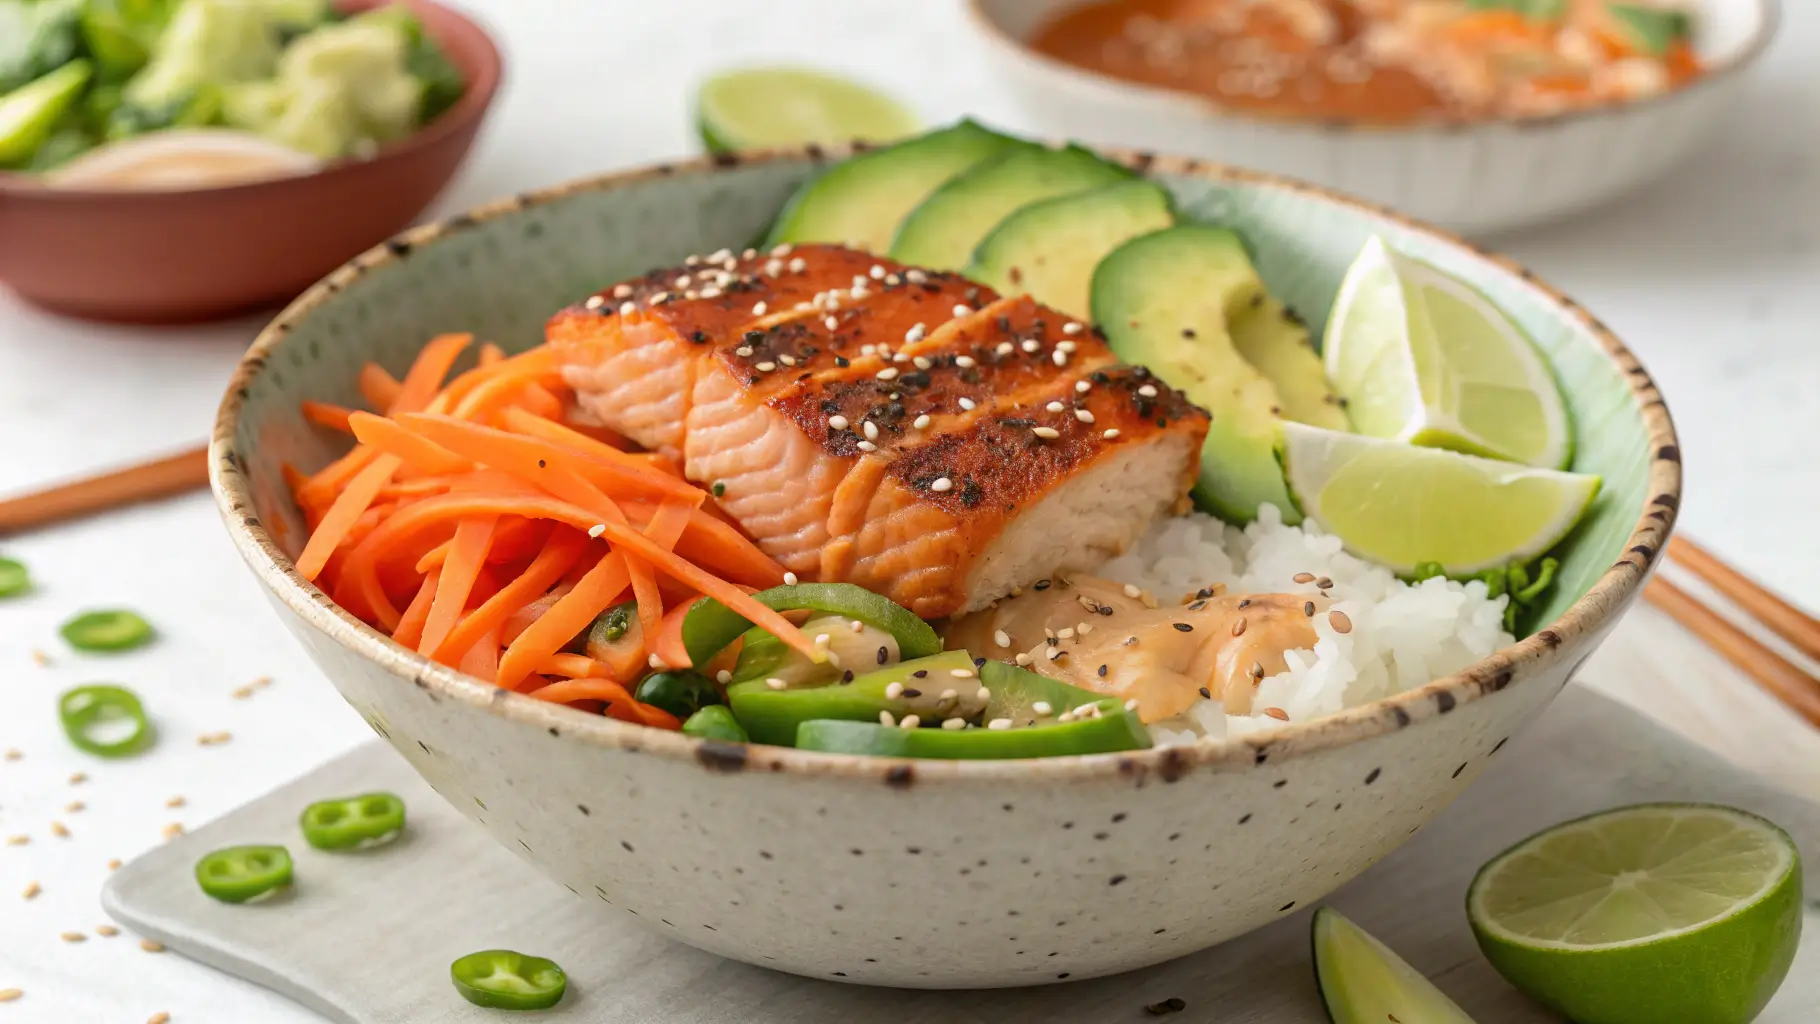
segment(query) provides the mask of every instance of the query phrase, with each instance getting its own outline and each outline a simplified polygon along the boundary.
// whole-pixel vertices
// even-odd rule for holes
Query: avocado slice
[[[1083,689],[1004,662],[990,661],[979,668],[981,682],[990,690],[990,698],[981,717],[984,722],[1008,718],[1016,727],[1030,727],[1050,720],[1064,711],[1108,699],[1104,695]],[[1039,715],[1034,708],[1039,702],[1048,705],[1045,713]]]
[[[1321,907],[1314,915],[1312,926],[1313,955],[1317,984],[1329,1018],[1334,1024],[1380,1024],[1386,1020],[1419,1024],[1473,1024],[1472,1019],[1441,991],[1386,946],[1330,907]]]
[[[1093,274],[1092,313],[1114,352],[1127,361],[1148,367],[1212,414],[1194,494],[1199,502],[1226,521],[1243,524],[1255,518],[1262,503],[1276,504],[1290,524],[1302,518],[1289,496],[1280,461],[1279,395],[1270,381],[1238,353],[1227,325],[1265,291],[1239,237],[1227,229],[1202,225],[1181,225],[1133,239],[1105,258]]]
[[[875,253],[886,253],[903,217],[943,183],[980,162],[1019,142],[966,119],[954,125],[847,159],[800,187],[779,215],[765,244],[820,242],[851,245]]]
[[[890,252],[891,258],[910,265],[940,270],[959,270],[966,266],[979,242],[1006,216],[1028,203],[1078,192],[1134,178],[1133,171],[1105,160],[1084,147],[1072,144],[1059,150],[1032,143],[1020,143],[945,182],[917,206],[898,227]]]
[[[1328,382],[1321,357],[1312,344],[1308,327],[1298,314],[1264,292],[1231,322],[1231,341],[1240,355],[1274,385],[1279,397],[1282,418],[1331,430],[1350,432],[1351,428],[1343,403]]]
[[[942,759],[1021,759],[1104,753],[1148,748],[1151,744],[1150,735],[1135,713],[1124,711],[1117,700],[1103,700],[1099,716],[1019,728],[993,729],[970,726],[966,729],[924,728],[907,729],[857,721],[815,720],[801,724],[795,742],[800,749],[877,756]]]
[[[25,164],[50,136],[60,120],[76,101],[92,77],[92,65],[86,60],[74,60],[0,97],[0,167]]]
[[[891,665],[844,682],[810,688],[773,690],[763,678],[731,684],[726,693],[735,717],[755,742],[788,747],[795,742],[798,726],[805,721],[828,719],[877,722],[880,712],[890,712],[895,719],[910,713],[932,718],[942,713],[939,697],[944,690],[955,689],[961,702],[955,713],[977,712],[982,705],[975,696],[980,686],[970,654],[957,650]],[[886,691],[894,682],[904,688],[899,697],[886,697]],[[967,677],[956,677],[953,672],[965,670]]]
[[[1154,182],[1139,179],[1025,205],[1002,220],[979,244],[964,274],[1007,295],[1027,293],[1040,302],[1077,318],[1087,318],[1091,311],[1090,283],[1100,259],[1130,239],[1164,228],[1175,222],[1170,194]]]

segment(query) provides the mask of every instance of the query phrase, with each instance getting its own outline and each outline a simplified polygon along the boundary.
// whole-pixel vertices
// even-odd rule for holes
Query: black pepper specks
[[[1108,882],[1109,886],[1116,886],[1125,881],[1127,876],[1120,874],[1111,877]]]
[[[1374,767],[1366,776],[1364,781],[1366,785],[1371,785],[1381,776],[1381,767]]]
[[[1184,622],[1177,622],[1172,624],[1173,628],[1178,631],[1186,633],[1193,631],[1193,626]]]

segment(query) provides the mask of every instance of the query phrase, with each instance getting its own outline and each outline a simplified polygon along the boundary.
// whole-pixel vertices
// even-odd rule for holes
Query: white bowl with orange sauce
[[[1180,153],[1290,176],[1349,193],[1468,234],[1493,233],[1555,220],[1607,202],[1668,172],[1703,145],[1740,95],[1745,72],[1767,48],[1780,21],[1777,0],[1699,0],[1692,47],[1701,69],[1693,79],[1646,98],[1588,106],[1542,115],[1414,116],[1399,110],[1378,118],[1355,102],[1327,111],[1275,105],[1222,103],[1216,96],[1109,73],[1041,51],[1032,42],[1056,18],[1097,0],[967,0],[975,25],[994,51],[994,68],[1037,129],[1059,137]]]

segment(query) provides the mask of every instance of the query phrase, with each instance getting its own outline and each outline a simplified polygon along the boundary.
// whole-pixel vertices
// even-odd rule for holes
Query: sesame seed
[[[1057,351],[1071,354],[1075,352],[1078,347],[1076,342],[1069,340],[1057,342],[1055,347]]]
[[[950,675],[954,678],[966,679],[975,677],[976,673],[973,669],[968,669],[958,668],[950,671]]]
[[[1018,653],[1015,657],[1015,663],[1019,666],[1028,666],[1032,660],[1031,656],[1027,653]]]
[[[788,585],[796,585],[798,581],[798,577],[792,572],[786,571],[783,576],[784,583]]]
[[[632,301],[626,301],[621,304],[619,308],[619,313],[623,316],[630,315],[636,311],[637,307]]]
[[[167,841],[185,833],[181,823],[169,823],[161,831],[162,837]]]
[[[795,366],[797,361],[794,357],[788,354],[781,354],[777,357],[778,362],[785,366]]]
[[[875,264],[868,270],[868,275],[875,280],[883,280],[886,276],[886,272],[882,265]]]
[[[855,633],[860,633],[864,632],[866,625],[863,621],[856,619],[849,623],[851,631]]]
[[[777,364],[772,361],[767,360],[758,362],[753,367],[761,373],[767,373],[776,370]]]
[[[1056,632],[1056,638],[1062,640],[1072,639],[1075,635],[1075,629],[1072,627],[1066,627]]]
[[[1039,438],[1048,439],[1054,439],[1059,437],[1059,431],[1053,428],[1044,426],[1033,427],[1032,433]]]
[[[6,840],[6,845],[13,846],[23,846],[29,844],[30,838],[26,835],[21,834],[9,836]]]
[[[148,1018],[146,1024],[169,1024],[171,1017],[168,1012],[160,1011]]]
[[[1303,609],[1305,616],[1312,618],[1315,613],[1315,605],[1311,600],[1304,603]]]
[[[905,341],[908,343],[914,343],[924,338],[926,329],[924,323],[918,322],[908,329],[905,334]]]
[[[909,282],[917,284],[924,284],[927,280],[927,275],[925,271],[917,268],[911,268],[906,271],[904,276]]]
[[[951,479],[944,477],[940,477],[931,483],[931,490],[937,492],[945,492],[951,490],[953,485]]]
[[[880,434],[877,425],[869,420],[862,423],[862,431],[867,440],[876,440]]]
[[[1343,612],[1335,610],[1329,613],[1329,621],[1336,633],[1343,634],[1350,633],[1353,627],[1350,618]]]
[[[22,893],[22,898],[26,900],[31,900],[36,898],[42,891],[41,885],[38,882],[34,881],[27,884]]]
[[[1039,341],[1033,339],[1027,339],[1021,343],[1020,348],[1026,353],[1035,353],[1040,347]]]
[[[723,685],[729,685],[732,681],[732,674],[729,670],[723,669],[717,672],[716,677],[717,682]]]
[[[960,408],[965,411],[972,411],[976,406],[975,400],[965,397],[961,397],[958,401]]]
[[[1085,394],[1091,390],[1091,385],[1090,381],[1084,379],[1076,382],[1074,390],[1078,393]]]
[[[972,368],[977,365],[977,361],[971,356],[962,355],[955,358],[955,365],[961,369]]]
[[[605,524],[596,524],[588,529],[588,534],[590,538],[598,538],[603,535],[606,529]]]
[[[118,870],[122,863],[119,859],[110,859],[106,864],[109,871],[113,871]]]
[[[81,943],[86,941],[87,936],[81,932],[71,931],[66,931],[60,934],[61,940],[67,943]]]
[[[1116,428],[1110,428],[1102,432],[1102,437],[1107,440],[1112,440],[1120,437],[1120,431]]]
[[[1052,355],[1052,360],[1055,366],[1060,367],[1066,366],[1068,359],[1068,354],[1058,348]]]
[[[959,717],[951,717],[943,721],[942,728],[949,731],[958,731],[966,728],[967,724],[966,719]]]
[[[149,953],[159,953],[165,951],[165,946],[161,943],[151,939],[142,939],[139,945],[142,950]]]
[[[1124,595],[1134,599],[1139,598],[1143,591],[1137,585],[1126,583],[1123,588]]]
[[[630,284],[622,283],[615,286],[612,292],[614,298],[623,300],[628,298],[633,294],[634,290]]]
[[[115,926],[104,924],[98,926],[94,929],[97,935],[108,938],[115,937],[119,934],[119,930]]]
[[[606,299],[600,295],[592,295],[584,303],[584,307],[589,310],[597,310],[606,304]]]
[[[957,304],[953,307],[952,312],[955,317],[963,317],[968,315],[973,312],[972,308],[965,304]]]
[[[838,330],[839,322],[837,317],[831,315],[824,318],[824,324],[829,331]]]
[[[1279,720],[1284,721],[1289,721],[1289,715],[1283,709],[1276,707],[1266,707],[1263,712],[1266,716]]]
[[[774,691],[780,691],[787,688],[787,684],[785,680],[777,677],[767,677],[765,681],[767,688]]]
[[[5,760],[10,761],[17,761],[23,759],[23,752],[15,748],[9,748],[4,755]]]
[[[806,268],[806,261],[800,257],[791,260],[788,265],[788,270],[793,273],[802,273]]]
[[[1061,412],[1065,410],[1066,406],[1061,401],[1051,401],[1045,407],[1048,412]]]
[[[713,263],[722,263],[731,260],[733,256],[732,250],[727,247],[723,247],[711,253],[706,259],[706,262]]]
[[[830,429],[835,430],[845,430],[849,425],[849,420],[844,416],[836,414],[828,418],[827,423]]]
[[[783,272],[784,266],[783,262],[778,259],[771,259],[764,265],[764,273],[771,278],[776,278]]]
[[[1137,711],[1139,707],[1139,703],[1135,698],[1126,700],[1124,707],[1126,711]]]
[[[1011,354],[1014,350],[1014,346],[1010,341],[1005,341],[999,343],[995,348],[995,352],[999,355],[1006,355]]]
[[[1296,573],[1292,578],[1293,582],[1299,584],[1305,584],[1313,582],[1315,578],[1313,574],[1305,572]]]
[[[678,277],[672,282],[672,286],[678,290],[687,289],[692,283],[692,278],[686,274]]]
[[[913,428],[919,430],[927,428],[931,422],[931,417],[925,413],[917,417],[913,422]]]
[[[12,1002],[19,999],[24,995],[23,990],[16,988],[0,989],[0,1002]]]
[[[78,813],[86,809],[86,804],[82,801],[73,801],[66,806],[66,811],[70,813]]]
[[[958,701],[958,690],[951,688],[946,688],[938,696],[938,702]]]
[[[1046,717],[1052,714],[1053,709],[1051,703],[1044,701],[1036,701],[1031,705],[1032,712],[1038,716]]]
[[[856,447],[861,451],[870,453],[877,450],[877,446],[873,442],[862,440],[857,443]]]
[[[242,700],[248,699],[253,695],[254,691],[253,687],[249,686],[242,686],[231,691],[231,697]]]
[[[892,700],[898,699],[903,695],[904,688],[901,682],[893,682],[887,685],[885,692],[885,698]]]
[[[1012,727],[1012,720],[1008,718],[996,718],[987,723],[987,728],[993,730],[1005,730]]]
[[[892,362],[900,364],[906,363],[911,361],[910,357],[906,354],[902,352],[898,352],[891,356]]]
[[[896,725],[896,720],[892,713],[888,710],[880,710],[878,718],[881,725],[887,727],[892,727]]]
[[[899,724],[900,727],[906,729],[915,729],[920,727],[921,721],[920,716],[915,714],[910,714],[905,716]]]
[[[1244,634],[1248,625],[1247,617],[1241,616],[1235,620],[1231,628],[1231,635],[1237,637]]]
[[[976,700],[982,703],[988,702],[991,697],[991,693],[988,687],[982,685],[977,690],[975,694]],[[982,663],[985,659],[979,659]]]
[[[750,346],[740,346],[735,349],[735,354],[743,358],[748,358],[754,354],[754,349]]]
[[[895,367],[887,367],[877,372],[875,376],[880,380],[889,381],[894,379],[898,376],[899,372]]]
[[[69,838],[71,834],[67,828],[61,822],[55,821],[51,821],[49,828],[50,832],[55,836],[61,838]]]
[[[781,258],[789,256],[793,250],[793,245],[789,243],[781,243],[770,250],[769,254],[773,257]]]
[[[1003,630],[997,630],[994,634],[994,641],[996,645],[1001,648],[1009,648],[1011,644],[1010,636]]]

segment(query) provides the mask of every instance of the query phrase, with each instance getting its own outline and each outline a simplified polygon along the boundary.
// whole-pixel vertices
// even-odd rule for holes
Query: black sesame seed
[[[1192,611],[1198,611],[1203,610],[1206,606],[1206,601],[1202,600],[1198,600],[1188,605],[1188,609]]]
[[[538,468],[547,468],[546,460],[540,459],[537,461]]]
[[[1315,606],[1312,600],[1304,603],[1303,609],[1306,617],[1312,617],[1315,613]]]
[[[975,669],[983,667],[986,663],[987,659],[983,657],[976,657],[974,660]]]
[[[1209,588],[1202,588],[1196,592],[1196,600],[1206,600],[1214,597],[1214,591]]]
[[[1245,598],[1240,600],[1237,606],[1240,610],[1250,606],[1253,603],[1251,598]]]
[[[1184,622],[1177,622],[1172,624],[1174,629],[1180,632],[1193,632],[1193,626]]]
[[[843,685],[851,683],[855,677],[855,673],[850,669],[846,669],[843,673],[840,681]]]
[[[1210,700],[1212,695],[1208,687],[1203,686],[1199,688],[1199,693],[1202,698]]]
[[[1051,584],[1050,580],[1046,579],[1044,579],[1037,581],[1032,588],[1039,591],[1047,590]]]
[[[876,662],[881,665],[886,664],[889,659],[889,652],[886,646],[881,645],[877,650],[876,657]]]
[[[837,368],[846,368],[850,366],[850,361],[844,357],[838,355],[833,359]]]
[[[918,689],[911,688],[907,688],[901,691],[901,695],[906,698],[915,699],[922,696],[922,692]]]
[[[710,490],[713,496],[717,497],[724,496],[726,487],[723,481],[715,481],[711,486]]]
[[[916,670],[911,674],[916,678],[925,678],[927,675],[927,670]]]
[[[1105,664],[1101,664],[1097,670],[1097,675],[1103,678],[1107,676],[1109,667]]]

